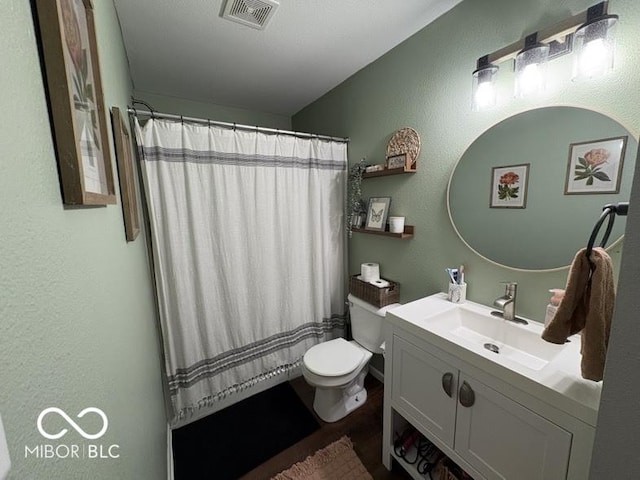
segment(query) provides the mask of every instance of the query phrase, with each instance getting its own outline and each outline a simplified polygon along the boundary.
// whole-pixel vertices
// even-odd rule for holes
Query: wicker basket
[[[354,275],[350,277],[350,286],[349,290],[351,294],[379,308],[390,304],[399,302],[400,296],[400,286],[398,283],[388,280],[391,286],[380,288],[358,279],[358,275]]]

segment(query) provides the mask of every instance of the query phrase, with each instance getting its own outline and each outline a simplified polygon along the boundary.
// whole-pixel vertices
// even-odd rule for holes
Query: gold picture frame
[[[119,108],[117,107],[112,107],[111,112],[113,132],[121,198],[125,229],[126,241],[134,241],[140,232],[140,227],[137,201],[135,185],[135,177],[133,165],[132,143],[130,135]]]
[[[67,205],[100,205],[115,204],[116,200],[111,159],[108,142],[107,123],[100,73],[92,5],[91,0],[35,0],[36,22],[39,26],[41,51],[43,56],[50,114],[52,122],[63,201]]]

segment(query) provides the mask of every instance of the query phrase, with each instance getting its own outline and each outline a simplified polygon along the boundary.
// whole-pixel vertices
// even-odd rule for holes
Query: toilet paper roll
[[[383,288],[391,286],[389,285],[391,284],[387,281],[383,279],[377,279],[379,280],[375,280],[368,282],[371,284],[379,288]]]
[[[371,282],[380,279],[380,273],[379,264],[375,263],[362,263],[361,266],[361,276],[364,282]]]

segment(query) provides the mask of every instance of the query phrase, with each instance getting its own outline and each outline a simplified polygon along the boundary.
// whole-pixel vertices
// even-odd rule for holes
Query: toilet
[[[316,389],[313,406],[315,411],[321,419],[327,422],[336,422],[364,404],[367,398],[367,393],[364,387],[364,380],[368,372],[368,363],[374,353],[383,353],[384,343],[383,320],[387,310],[400,305],[396,303],[379,308],[351,295],[348,296],[353,340],[349,341],[339,338],[313,346],[303,355],[302,372],[305,380]]]

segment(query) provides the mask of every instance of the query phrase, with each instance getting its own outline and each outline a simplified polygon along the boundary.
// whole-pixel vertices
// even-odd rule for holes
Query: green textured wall
[[[567,270],[550,273],[520,272],[490,264],[466,248],[456,235],[449,222],[446,206],[446,190],[448,179],[457,160],[476,137],[496,123],[516,113],[543,106],[568,105],[592,109],[613,117],[636,135],[640,130],[640,81],[637,74],[640,48],[640,3],[635,0],[611,0],[608,11],[620,15],[615,71],[607,77],[580,83],[570,82],[570,58],[564,57],[550,64],[551,84],[546,94],[533,99],[514,99],[511,93],[513,77],[503,63],[499,74],[500,104],[489,112],[471,112],[471,75],[478,57],[503,47],[534,31],[554,24],[591,6],[592,0],[466,0],[409,39],[353,76],[293,117],[293,129],[350,137],[349,157],[352,163],[365,156],[370,163],[383,163],[386,144],[394,130],[409,125],[419,132],[422,144],[417,174],[365,179],[363,187],[364,196],[392,196],[391,213],[407,216],[407,223],[416,226],[416,236],[409,241],[355,233],[350,243],[350,271],[355,274],[364,261],[380,262],[382,275],[401,282],[401,301],[405,302],[443,290],[447,283],[444,267],[466,264],[469,299],[488,305],[504,291],[500,281],[517,281],[519,285],[518,314],[542,321],[549,296],[547,288],[565,286]],[[553,243],[553,225],[550,221],[548,240]],[[615,259],[619,262],[619,252],[614,252]],[[507,227],[504,242],[509,239]]]
[[[68,209],[63,208],[29,1],[5,0],[0,3],[2,58],[0,81],[0,104],[3,114],[0,120],[0,200],[0,233],[0,409],[13,463],[10,479],[143,479],[156,480],[166,477],[166,427],[161,376],[161,361],[143,233],[134,244],[125,241],[119,193],[117,205],[96,208]],[[59,407],[73,418],[86,407],[98,407],[107,414],[110,423],[106,434],[94,443],[119,446],[120,459],[51,459],[25,458],[25,446],[83,443],[84,439],[53,414],[49,429],[69,428],[70,432],[59,441],[43,439],[35,428],[39,412],[48,407]],[[106,106],[125,108],[132,89],[115,10],[111,0],[93,0]],[[75,420],[90,433],[94,427],[88,414],[85,421]]]
[[[239,124],[251,125],[288,130],[291,126],[291,118],[288,116],[255,111],[233,107],[201,102],[185,99],[135,90],[134,95],[136,99],[145,101],[155,110],[160,112],[226,122],[235,122]],[[144,105],[135,104],[137,108],[145,109]]]

